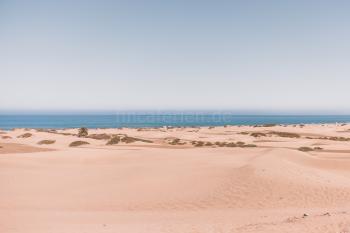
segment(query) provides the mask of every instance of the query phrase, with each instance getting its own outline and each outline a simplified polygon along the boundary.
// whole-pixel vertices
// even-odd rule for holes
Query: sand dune
[[[5,132],[14,139],[1,139],[0,158],[0,232],[53,233],[88,232],[190,232],[350,232],[350,156],[347,152],[350,148],[350,142],[308,138],[310,134],[321,136],[350,137],[350,133],[345,132],[348,126],[326,125],[307,125],[303,127],[286,126],[264,127],[222,127],[193,129],[189,128],[159,129],[104,129],[90,130],[90,133],[123,134],[153,141],[153,143],[135,142],[106,146],[106,140],[75,137],[76,129],[61,130],[56,133],[29,131],[33,136],[26,138],[16,138],[27,131],[21,129]],[[209,142],[241,142],[257,144],[255,148],[210,146],[194,147],[191,143],[194,139]],[[301,138],[292,138],[269,135],[257,139],[248,133],[255,132],[266,132],[272,131],[298,133]],[[298,150],[301,146],[313,148],[314,144],[322,144],[323,150],[304,152]],[[68,144],[77,140],[87,140],[90,144],[71,149]],[[186,145],[169,145],[164,138],[180,138]],[[48,145],[38,145],[39,140],[55,140],[55,143]]]

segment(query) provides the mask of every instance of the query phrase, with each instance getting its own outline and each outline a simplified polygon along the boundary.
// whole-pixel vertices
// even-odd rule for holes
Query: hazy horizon
[[[291,110],[286,111],[276,110],[230,110],[224,109],[220,110],[216,109],[137,109],[121,110],[123,109],[115,110],[92,110],[94,109],[86,110],[64,110],[0,110],[0,115],[116,115],[120,114],[133,115],[168,115],[166,114],[175,115],[207,115],[205,114],[214,115],[223,115],[252,116],[339,116],[343,115],[346,116],[350,116],[349,112],[333,110],[334,111],[316,110],[309,111]]]
[[[242,113],[299,114],[350,114],[350,107],[346,100],[350,99],[350,67],[347,63],[350,58],[350,17],[349,13],[350,2],[342,1],[161,1],[154,0],[148,1],[72,1],[35,0],[31,1],[5,0],[0,2],[0,79],[1,85],[0,112],[27,112],[132,111],[137,108],[143,111],[186,110],[237,111]]]

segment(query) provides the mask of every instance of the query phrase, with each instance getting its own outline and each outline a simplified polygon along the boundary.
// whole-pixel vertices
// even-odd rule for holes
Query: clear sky
[[[116,110],[139,109],[177,109],[254,110],[338,113],[350,113],[350,1],[309,1],[305,0],[243,1],[143,0],[136,1],[132,0],[74,0],[0,0],[0,110]]]

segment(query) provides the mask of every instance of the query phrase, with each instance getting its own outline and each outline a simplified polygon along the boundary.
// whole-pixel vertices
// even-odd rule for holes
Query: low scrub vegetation
[[[225,143],[224,146],[229,147],[237,147],[237,144],[233,142],[228,142],[230,143]]]
[[[205,146],[212,146],[215,145],[211,142],[207,142],[206,141]]]
[[[112,136],[104,133],[102,134],[91,134],[86,137],[97,140],[108,140],[112,138]]]
[[[40,141],[36,144],[42,145],[46,145],[53,144],[57,141],[53,140],[43,140],[41,141]]]
[[[274,127],[278,125],[276,124],[264,124],[260,125],[256,125],[253,127]]]
[[[78,147],[78,146],[90,144],[89,142],[83,141],[75,141],[71,143],[70,142],[69,147]]]
[[[187,142],[183,142],[178,138],[174,138],[172,139],[167,139],[168,144],[173,145],[185,145],[186,143]]]
[[[240,141],[236,143],[238,145],[236,146],[241,146],[245,145],[245,142],[242,142]]]
[[[263,137],[268,136],[264,133],[258,132],[254,132],[250,134],[250,136],[257,137]]]
[[[308,147],[301,147],[297,149],[300,151],[307,152],[313,151],[315,149]]]
[[[78,133],[78,137],[87,137],[88,135],[88,129],[84,127],[80,128],[79,127]]]
[[[321,139],[326,140],[339,141],[350,141],[350,138],[340,137],[321,137],[317,139]]]
[[[27,138],[32,137],[32,134],[30,133],[26,133],[21,135],[20,135],[16,138]]]
[[[203,147],[205,144],[205,142],[201,141],[193,141],[193,143],[192,144],[196,147]]]
[[[226,146],[227,143],[225,142],[218,142],[220,141],[214,143],[214,144],[219,147],[223,147]]]
[[[280,137],[293,138],[300,138],[301,136],[299,134],[287,132],[281,132],[273,131],[269,133]]]
[[[152,143],[152,141],[138,138],[126,136],[122,138],[121,137],[121,142],[127,143],[131,143],[139,141],[139,142]]]
[[[2,139],[12,139],[12,137],[10,136],[2,136]]]
[[[120,141],[120,137],[118,136],[114,136],[105,144],[108,145],[114,145],[119,143]]]
[[[191,144],[196,147],[210,146],[211,147],[215,146],[218,147],[239,147],[243,148],[248,147],[257,147],[256,145],[252,144],[247,144],[243,142],[222,142],[218,141],[214,143],[210,142],[196,141],[192,141]]]
[[[37,132],[41,132],[52,133],[57,133],[57,130],[51,129],[36,129]]]
[[[241,132],[237,134],[245,135],[249,135],[249,132]]]
[[[241,146],[243,147],[250,148],[257,147],[255,144],[247,144],[245,145]]]

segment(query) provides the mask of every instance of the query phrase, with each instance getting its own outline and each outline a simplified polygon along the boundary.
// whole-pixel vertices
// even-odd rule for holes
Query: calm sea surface
[[[202,114],[191,114],[185,115],[181,114],[169,115],[161,115],[120,114],[116,115],[0,115],[0,129],[25,128],[74,128],[78,127],[99,128],[132,127],[149,127],[172,126],[211,126],[236,125],[278,124],[335,123],[341,123],[350,122],[350,116],[338,115],[340,116],[303,116],[251,115],[246,115],[210,114],[206,115]]]

